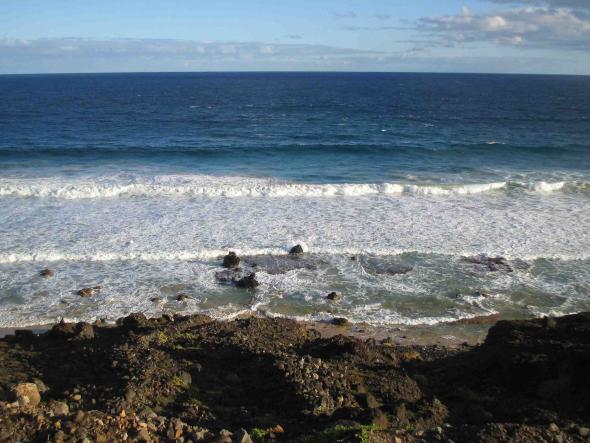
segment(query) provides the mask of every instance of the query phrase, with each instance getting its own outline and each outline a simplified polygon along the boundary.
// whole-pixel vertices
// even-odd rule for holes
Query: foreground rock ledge
[[[501,321],[491,328],[484,345],[455,352],[439,347],[401,347],[387,340],[381,342],[338,336],[327,339],[291,320],[251,318],[222,323],[203,316],[148,319],[137,313],[119,321],[116,327],[61,323],[43,335],[21,334],[0,340],[0,441],[45,441],[100,442],[123,441],[229,442],[268,441],[309,442],[517,441],[524,442],[587,442],[590,434],[590,312],[558,318],[523,321]],[[41,394],[37,403],[35,386]]]

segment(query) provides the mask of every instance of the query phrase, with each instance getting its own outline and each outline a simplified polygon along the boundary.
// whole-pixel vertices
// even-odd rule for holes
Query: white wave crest
[[[562,190],[567,183],[563,181],[559,182],[550,182],[540,181],[538,182],[528,183],[527,187],[530,191],[537,192],[552,192]]]
[[[409,194],[439,196],[476,194],[506,188],[507,182],[441,186],[423,186],[411,184],[386,183],[348,184],[312,184],[282,183],[267,179],[230,177],[194,176],[157,176],[150,178],[140,178],[129,181],[104,179],[64,181],[63,179],[0,179],[0,197],[79,199],[113,198],[120,197],[227,197],[231,198],[244,197],[268,197],[272,198],[293,197],[330,197],[341,196],[352,197],[376,194],[393,195]]]

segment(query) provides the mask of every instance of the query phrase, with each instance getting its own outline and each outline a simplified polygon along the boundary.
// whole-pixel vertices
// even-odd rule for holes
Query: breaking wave
[[[39,179],[0,179],[0,197],[83,199],[130,197],[225,197],[229,198],[246,197],[267,197],[271,198],[292,197],[327,197],[342,196],[349,197],[369,195],[413,195],[436,196],[470,195],[495,191],[510,188],[521,188],[533,192],[550,192],[562,190],[566,188],[587,188],[590,184],[573,182],[561,182],[549,183],[542,181],[530,183],[510,182],[504,181],[477,184],[435,185],[423,185],[396,183],[360,183],[316,184],[284,183],[268,179],[233,177],[198,176],[160,176],[128,180],[115,180],[103,179],[66,181],[62,179],[45,178]]]

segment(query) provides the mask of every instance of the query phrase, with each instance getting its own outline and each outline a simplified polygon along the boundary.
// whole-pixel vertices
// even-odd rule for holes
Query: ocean
[[[200,312],[224,319],[249,312],[311,320],[325,320],[337,316],[375,325],[430,324],[497,313],[506,318],[564,314],[590,309],[590,77],[560,76],[355,73],[152,73],[148,74],[45,75],[0,76],[0,327],[13,327],[51,323],[59,320],[112,321],[133,311],[151,315]],[[241,256],[244,272],[255,271],[260,287],[251,291],[218,282],[222,257],[230,250]],[[92,297],[79,297],[78,289],[101,286]],[[287,252],[298,243],[306,252],[293,258]],[[325,299],[332,290],[343,294],[338,303]],[[48,279],[38,274],[44,267],[56,273]],[[189,297],[177,302],[179,293]]]

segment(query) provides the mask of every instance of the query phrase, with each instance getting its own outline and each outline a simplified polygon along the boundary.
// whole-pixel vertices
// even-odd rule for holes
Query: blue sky
[[[298,0],[223,0],[209,1],[187,0],[1,0],[0,5],[0,73],[74,72],[267,70],[491,72],[590,74],[590,0],[387,0]]]

